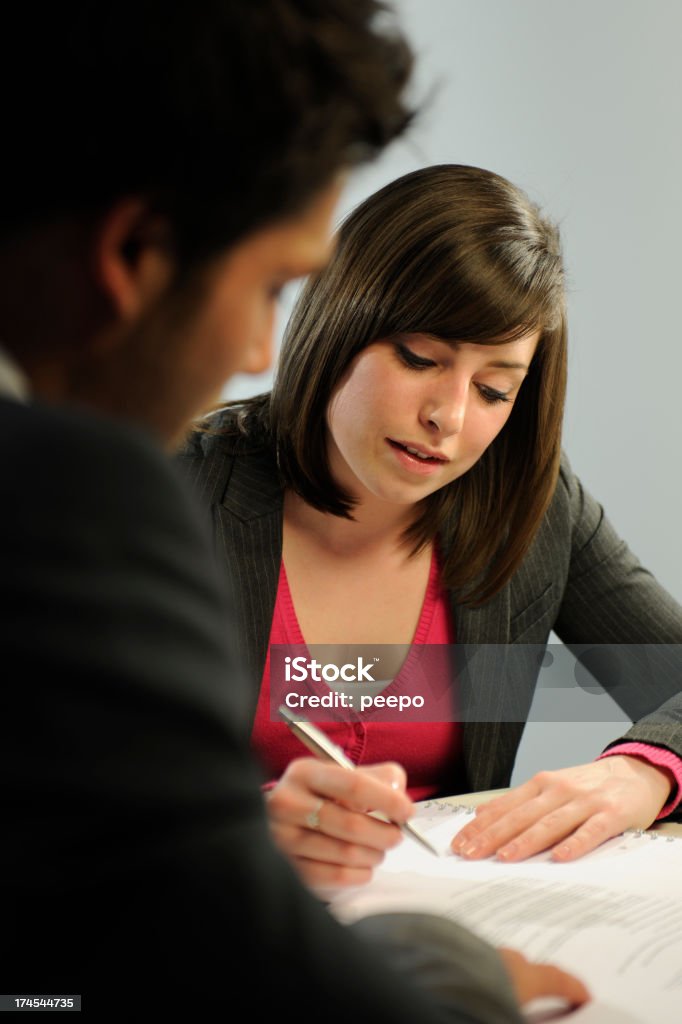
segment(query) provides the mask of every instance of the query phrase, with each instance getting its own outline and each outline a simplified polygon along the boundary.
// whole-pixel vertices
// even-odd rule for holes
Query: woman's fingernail
[[[505,860],[509,859],[514,856],[517,851],[517,846],[513,843],[504,847],[497,851],[497,858],[501,860]]]

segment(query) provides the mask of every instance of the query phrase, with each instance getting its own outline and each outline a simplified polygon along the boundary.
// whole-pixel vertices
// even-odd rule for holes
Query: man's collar
[[[30,388],[28,378],[17,364],[8,354],[5,350],[0,347],[0,396],[14,399],[23,402],[27,402],[30,396]]]

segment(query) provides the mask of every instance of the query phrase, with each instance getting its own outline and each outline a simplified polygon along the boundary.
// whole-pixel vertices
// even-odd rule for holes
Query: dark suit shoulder
[[[241,519],[249,519],[266,514],[281,503],[282,487],[278,470],[274,444],[257,406],[247,403],[222,409],[208,417],[189,434],[176,459],[179,470],[190,483],[203,508],[219,505],[231,510]]]
[[[565,588],[570,574],[582,571],[598,553],[602,558],[618,541],[606,519],[603,508],[585,489],[573,469],[566,453],[562,450],[559,474],[550,503],[526,556],[512,582],[514,589],[523,591],[523,585],[528,584],[534,595],[544,586],[553,590],[555,596]]]
[[[559,474],[551,500],[529,553],[533,560],[541,549],[542,558],[546,560],[551,550],[563,565],[567,557],[571,556],[571,550],[581,546],[598,528],[603,518],[603,509],[584,489],[580,480],[576,475],[565,452],[562,452]]]
[[[39,656],[61,677],[110,680],[111,685],[143,689],[158,675],[159,690],[181,692],[191,678],[190,699],[213,707],[226,701],[215,679],[209,680],[202,668],[210,662],[222,665],[232,633],[224,624],[230,616],[229,601],[213,555],[212,544],[201,509],[165,453],[140,430],[84,413],[31,406],[23,407],[0,402],[0,493],[4,498],[0,556],[3,566],[3,591],[12,599],[12,622],[5,620],[3,634],[7,655],[37,679]],[[32,639],[40,623],[42,652],[36,651]]]
[[[580,487],[566,455],[562,452],[560,468],[555,487],[549,505],[522,565],[534,565],[538,561],[552,563],[557,556],[563,562],[569,546],[572,527],[579,510],[579,497]]]
[[[197,422],[187,435],[177,454],[178,460],[209,460],[214,458],[271,448],[270,438],[261,404],[253,401],[243,403],[234,403],[216,410]]]
[[[195,520],[196,509],[171,462],[152,437],[136,427],[101,416],[66,408],[0,402],[0,462],[2,469],[0,489],[13,492],[15,505],[31,506],[37,501],[46,521],[55,520],[55,511],[72,504],[74,515],[112,518],[135,510],[138,514],[151,503],[156,512],[162,511],[166,517],[188,516]]]
[[[509,582],[511,603],[511,625],[513,637],[523,636],[532,629],[531,637],[540,636],[550,628],[557,612],[569,570],[574,525],[579,516],[579,485],[566,454],[562,452],[560,468],[552,498],[526,555]]]

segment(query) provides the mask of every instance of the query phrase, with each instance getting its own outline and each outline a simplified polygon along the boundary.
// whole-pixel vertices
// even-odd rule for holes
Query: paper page
[[[428,801],[420,805],[413,821],[443,852],[439,859],[408,838],[389,853],[370,884],[336,893],[331,899],[331,911],[345,922],[385,910],[425,910],[446,915],[466,925],[493,944],[515,947],[532,959],[551,961],[581,977],[595,997],[589,1006],[560,1016],[538,1007],[528,1018],[534,1021],[563,1019],[575,1024],[640,1024],[682,1021],[682,839],[655,833],[625,833],[580,860],[569,864],[556,864],[545,853],[511,866],[492,859],[469,863],[448,850],[451,838],[474,814],[444,802]]]

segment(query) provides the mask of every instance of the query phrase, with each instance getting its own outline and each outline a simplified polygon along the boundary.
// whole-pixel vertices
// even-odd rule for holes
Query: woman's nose
[[[444,435],[459,434],[463,428],[466,413],[468,397],[468,386],[462,383],[454,387],[450,387],[446,393],[431,396],[429,400],[425,402],[422,413],[422,418],[426,425]]]

